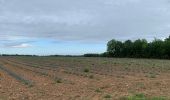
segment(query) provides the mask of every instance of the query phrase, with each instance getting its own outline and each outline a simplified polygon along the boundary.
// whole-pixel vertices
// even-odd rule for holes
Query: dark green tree
[[[117,41],[113,39],[114,40],[109,41],[107,45],[108,49],[107,47],[107,50],[110,56],[117,57],[121,57],[122,56],[123,46],[122,42],[121,41]]]

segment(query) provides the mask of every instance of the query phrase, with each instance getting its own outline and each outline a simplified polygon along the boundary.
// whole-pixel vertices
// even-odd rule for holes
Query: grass
[[[103,97],[107,99],[109,98],[111,98],[113,97],[109,94],[107,94]]]
[[[39,73],[43,76],[47,76],[49,75],[45,72],[44,72]]]
[[[164,97],[153,97],[149,98],[147,97],[142,93],[138,94],[136,94],[132,96],[129,96],[120,98],[120,100],[170,100]]]
[[[145,87],[144,83],[140,82],[138,82],[137,84],[136,82],[136,87],[139,88],[140,88],[144,89]]]
[[[90,70],[87,68],[85,68],[84,71],[86,73],[88,73]]]
[[[95,90],[95,92],[100,93],[103,91],[99,88]]]
[[[62,83],[62,81],[60,80],[55,81],[58,83]]]
[[[92,79],[94,78],[94,75],[90,75],[89,78]]]
[[[57,78],[57,77],[53,80],[55,80],[55,83],[62,83],[62,79],[61,78]]]
[[[157,78],[157,74],[155,73],[151,72],[147,75],[146,76],[146,77],[151,78]]]

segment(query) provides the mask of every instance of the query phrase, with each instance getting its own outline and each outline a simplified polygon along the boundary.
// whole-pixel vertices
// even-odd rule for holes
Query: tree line
[[[155,39],[151,42],[149,42],[145,39],[140,39],[133,41],[131,40],[127,40],[123,42],[122,41],[118,41],[114,39],[110,40],[107,44],[107,52],[103,53],[102,55],[109,57],[123,57],[140,58],[153,58],[166,59],[170,59],[170,36],[164,40],[159,39]]]
[[[101,54],[91,54],[93,53],[88,54],[84,54],[84,57],[119,57],[126,58],[124,57],[131,58],[149,58],[166,59],[170,59],[170,35],[169,37],[163,40],[159,39],[154,39],[153,41],[149,42],[145,39],[139,39],[134,41],[130,40],[128,40],[124,41],[124,42],[113,39],[108,42],[107,45],[107,51]]]

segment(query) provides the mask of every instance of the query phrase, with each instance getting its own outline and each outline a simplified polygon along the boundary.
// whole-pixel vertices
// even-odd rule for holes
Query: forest
[[[139,39],[134,41],[130,40],[128,40],[124,41],[124,42],[113,39],[111,40],[107,43],[107,52],[103,54],[102,55],[102,56],[115,57],[119,57],[136,58],[152,58],[165,59],[169,59],[170,57],[170,35],[169,37],[163,40],[159,39],[154,39],[153,41],[149,42],[145,39]]]

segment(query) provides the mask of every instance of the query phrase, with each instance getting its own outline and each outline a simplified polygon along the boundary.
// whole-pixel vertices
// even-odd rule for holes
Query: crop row
[[[12,66],[15,67],[16,67],[23,70],[34,72],[34,73],[48,77],[55,81],[55,82],[59,80],[61,81],[62,79],[62,82],[68,83],[72,83],[72,82],[63,78],[53,74],[47,72],[47,70],[42,68],[40,70],[39,67],[34,67],[31,65],[29,65],[25,66],[27,65],[22,65],[22,64],[17,62],[4,60],[3,62],[7,63]],[[53,70],[53,73],[57,72]]]
[[[4,71],[8,74],[13,77],[17,80],[25,84],[25,85],[32,86],[33,86],[33,83],[29,80],[28,80],[21,76],[13,72],[5,67],[1,65],[0,64],[0,69]]]
[[[68,70],[71,71],[78,72],[82,73],[84,70],[84,69],[88,68],[90,71],[88,72],[92,74],[107,75],[112,76],[113,69],[109,68],[106,68],[104,69],[100,67],[92,66],[94,67],[82,66],[81,67],[74,65],[76,66],[62,65],[56,64],[56,62],[54,62],[47,60],[49,61],[45,60],[43,60],[36,62],[38,61],[29,60],[25,60],[21,59],[20,63],[21,62],[25,64],[36,66],[46,67],[50,69],[51,70],[55,70],[56,68],[60,68],[64,69],[68,71]],[[15,58],[14,61],[16,61]],[[19,62],[19,61],[17,58],[18,62]]]

